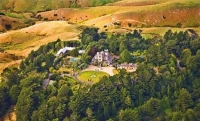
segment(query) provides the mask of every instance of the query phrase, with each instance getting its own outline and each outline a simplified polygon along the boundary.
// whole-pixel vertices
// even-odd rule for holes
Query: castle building
[[[110,55],[108,51],[108,49],[105,50],[100,52],[97,52],[95,56],[93,57],[92,61],[93,65],[95,62],[101,63],[105,63],[107,65],[111,65],[113,61],[113,57],[111,56]]]

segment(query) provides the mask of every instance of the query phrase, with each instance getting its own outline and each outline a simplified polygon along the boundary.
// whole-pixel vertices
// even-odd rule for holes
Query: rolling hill
[[[198,20],[200,16],[200,1],[192,2],[188,0],[172,1],[173,0],[163,1],[158,1],[152,0],[151,2],[147,1],[137,2],[132,2],[125,0],[126,1],[121,1],[116,3],[110,4],[106,6],[102,6],[78,9],[60,9],[44,12],[39,13],[38,12],[37,17],[45,18],[49,20],[65,20],[74,23],[81,23],[87,25],[94,25],[98,27],[102,28],[105,26],[112,26],[115,22],[119,22],[121,23],[121,27],[126,27],[130,26],[135,27],[167,27],[165,26],[172,27],[197,27],[200,25],[200,21]]]
[[[118,0],[30,0],[32,1],[26,0],[1,0],[0,3],[0,10],[6,10],[18,12],[35,12],[42,11],[53,10],[59,8],[78,8],[82,7],[97,6],[102,5],[113,2],[120,1]]]
[[[0,12],[6,15],[0,15],[0,29],[4,30],[6,25],[11,24],[12,28],[18,30],[13,30],[5,32],[0,34],[0,48],[4,50],[7,54],[13,54],[16,56],[27,56],[31,50],[35,50],[40,46],[49,42],[57,40],[59,38],[63,40],[77,39],[77,36],[81,30],[82,26],[90,26],[99,27],[101,31],[106,31],[112,33],[117,32],[121,33],[133,31],[135,29],[141,29],[144,31],[142,33],[144,37],[152,37],[155,35],[163,35],[168,29],[172,29],[172,31],[179,31],[183,30],[192,29],[197,33],[200,34],[200,19],[200,1],[182,0],[110,0],[87,0],[87,3],[83,0],[76,1],[80,6],[75,6],[75,0],[68,1],[70,0],[49,0],[48,2],[45,0],[33,0],[32,2],[25,0],[0,0]],[[5,65],[11,63],[10,61],[4,61]],[[31,22],[35,22],[33,26]],[[104,6],[97,6],[102,5]]]
[[[18,60],[11,59],[10,56],[11,55],[18,57],[27,57],[28,54],[33,50],[37,50],[40,46],[49,42],[57,40],[59,38],[66,41],[70,39],[77,39],[77,36],[79,32],[79,27],[75,25],[71,25],[64,21],[52,21],[50,22],[44,22],[38,23],[35,25],[22,29],[18,30],[14,30],[1,34],[0,35],[0,48],[5,52],[0,53],[0,73],[6,67],[8,67],[14,65],[18,65],[20,61],[23,58],[19,58]]]
[[[170,29],[174,32],[179,31],[184,31],[190,29],[200,35],[200,0],[0,0],[0,75],[4,68],[13,66],[17,67],[23,58],[24,59],[33,50],[37,50],[40,46],[56,40],[59,38],[63,41],[74,40],[78,40],[78,35],[84,27],[91,26],[100,28],[100,31],[104,31],[110,33],[122,33],[131,32],[135,29],[141,29],[143,38],[149,38],[160,35],[163,36],[166,31]]]

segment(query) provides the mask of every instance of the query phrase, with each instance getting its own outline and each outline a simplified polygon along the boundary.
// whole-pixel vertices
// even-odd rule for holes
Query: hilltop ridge
[[[95,6],[104,5],[108,3],[119,1],[120,0],[30,0],[32,1],[24,0],[15,0],[17,1],[11,0],[1,0],[0,3],[0,10],[6,10],[18,12],[37,12],[42,11],[53,10],[59,8],[73,8],[88,7]]]

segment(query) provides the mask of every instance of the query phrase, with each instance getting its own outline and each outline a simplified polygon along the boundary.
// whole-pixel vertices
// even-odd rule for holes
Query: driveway
[[[46,88],[49,84],[50,80],[50,76],[53,74],[49,73],[48,76],[48,78],[43,80],[43,83],[42,88],[45,89],[46,89]]]
[[[111,76],[113,76],[114,75],[113,70],[114,69],[116,68],[112,67],[108,67],[110,66],[106,67],[101,67],[90,65],[89,64],[88,68],[82,70],[82,72],[87,71],[96,71],[96,70],[105,72],[109,74]]]

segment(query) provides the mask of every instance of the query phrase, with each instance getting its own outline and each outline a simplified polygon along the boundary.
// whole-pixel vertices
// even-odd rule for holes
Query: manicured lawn
[[[102,78],[104,76],[108,76],[110,75],[104,72],[98,71],[86,71],[84,72],[83,72],[78,75],[78,79],[83,81],[87,81],[98,82],[100,78]]]

